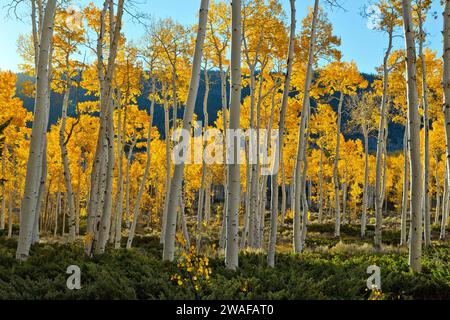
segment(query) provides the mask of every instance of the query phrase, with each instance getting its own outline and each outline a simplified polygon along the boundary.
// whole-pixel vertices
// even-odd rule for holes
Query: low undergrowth
[[[163,262],[161,249],[158,237],[136,237],[133,250],[108,250],[104,255],[89,258],[84,255],[81,243],[73,244],[40,244],[33,247],[29,259],[24,262],[15,261],[14,254],[17,242],[0,235],[0,298],[5,299],[358,299],[369,299],[373,295],[366,289],[367,267],[374,264],[381,268],[382,290],[376,297],[384,299],[450,299],[450,271],[448,264],[450,249],[448,245],[436,245],[424,252],[423,274],[413,274],[408,270],[407,253],[400,250],[386,250],[376,252],[363,245],[341,243],[308,250],[300,255],[285,253],[276,255],[276,269],[269,268],[266,264],[266,256],[262,253],[244,251],[240,256],[240,267],[235,273],[225,269],[222,258],[210,257],[206,260],[211,271],[206,282],[195,288],[176,276],[183,274],[184,280],[188,272],[199,274],[199,270],[181,270],[186,264]],[[67,270],[68,265],[78,265],[81,270],[81,290],[70,290],[66,288]],[[183,259],[198,259],[185,254]]]

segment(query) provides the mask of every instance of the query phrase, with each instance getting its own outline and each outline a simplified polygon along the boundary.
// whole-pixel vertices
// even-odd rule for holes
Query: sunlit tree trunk
[[[207,167],[206,162],[204,156],[206,145],[206,140],[202,144],[202,170],[201,181],[198,200],[197,221],[196,244],[196,250],[198,255],[201,250],[202,232],[202,228],[204,217],[204,212],[205,195],[206,181]],[[205,64],[204,72],[205,92],[203,104],[204,124],[204,131],[205,133],[209,125],[208,112],[207,108],[208,106],[208,100],[210,88],[208,70]]]
[[[240,150],[240,140],[235,137],[228,137],[228,142],[233,141],[232,146],[228,145],[230,154],[234,161],[232,164],[227,164],[228,170],[228,179],[229,189],[228,187],[227,209],[228,209],[226,222],[227,228],[225,263],[227,269],[234,270],[238,267],[238,225],[239,221],[238,217],[238,213],[240,202],[240,165],[238,162]],[[232,19],[231,24],[232,28],[231,39],[231,82],[230,105],[230,117],[229,130],[235,132],[240,129],[240,108],[242,83],[241,74],[241,33],[242,29],[241,16],[241,0],[232,0],[231,4],[232,8]],[[250,234],[254,230],[249,230]]]
[[[95,249],[97,254],[104,253],[110,232],[112,209],[112,189],[114,177],[115,156],[114,149],[114,122],[113,118],[114,110],[114,104],[111,96],[108,108],[108,115],[106,119],[107,125],[107,157],[106,180],[103,209],[103,213],[100,220],[98,241]]]
[[[444,242],[446,235],[446,223],[448,218],[449,200],[450,199],[448,173],[448,168],[447,166],[445,171],[444,188],[444,192],[442,204],[442,209],[440,225],[441,228],[440,233],[440,240]]]
[[[61,207],[61,188],[60,190],[61,184],[61,172],[59,172],[58,177],[57,193],[56,196],[55,213],[54,220],[55,218],[54,225],[54,237],[56,237],[58,228],[58,218]]]
[[[33,229],[36,216],[36,212],[41,174],[44,149],[44,144],[46,133],[46,127],[48,115],[47,109],[47,94],[49,78],[48,69],[50,49],[52,40],[54,16],[56,4],[56,0],[48,0],[46,5],[43,23],[43,29],[40,38],[36,88],[34,116],[29,150],[29,155],[27,165],[27,171],[25,179],[25,189],[22,203],[20,225],[20,229],[16,254],[17,259],[25,260],[28,256],[33,234]]]
[[[100,127],[98,135],[96,151],[91,176],[91,196],[88,206],[88,224],[87,228],[89,241],[86,241],[85,250],[88,255],[92,255],[92,249],[95,248],[96,253],[103,253],[106,243],[108,239],[112,206],[112,188],[114,164],[114,132],[113,117],[114,105],[112,100],[113,88],[112,82],[119,43],[124,7],[124,0],[119,0],[117,4],[117,8],[114,20],[114,5],[112,0],[105,0],[100,16],[100,29],[97,41],[97,55],[98,61],[97,74],[100,90]],[[105,27],[105,17],[109,7],[110,35],[108,57],[106,68],[104,68],[103,49],[103,43]]]
[[[4,230],[5,226],[6,206],[6,199],[5,186],[5,182],[3,182],[1,186],[2,200],[1,204],[0,219],[0,230]],[[2,157],[2,162],[1,167],[2,177],[5,177],[6,157],[6,152],[4,152],[3,156],[0,152],[0,156]],[[6,149],[6,145],[4,149],[5,151]]]
[[[309,48],[308,55],[308,62],[306,70],[305,85],[303,95],[303,107],[299,132],[299,142],[298,144],[294,178],[294,193],[292,198],[294,205],[294,252],[300,252],[301,246],[300,223],[300,200],[302,193],[301,187],[302,183],[301,167],[305,156],[307,143],[305,134],[307,127],[307,116],[310,105],[310,89],[313,75],[312,71],[314,60],[317,24],[319,7],[319,0],[315,0]]]
[[[436,199],[436,204],[435,217],[434,224],[436,227],[439,223],[439,219],[440,213],[439,214],[441,200],[440,195],[440,186],[439,167],[439,161],[440,163],[438,156],[435,156],[436,167],[435,171]]]
[[[445,185],[447,193],[443,201],[444,205],[448,203],[448,195],[449,193],[448,186],[450,174],[450,0],[445,0],[445,7],[443,15],[444,20],[443,41],[443,78],[444,100],[444,112],[446,135],[446,168]],[[442,218],[441,239],[445,238],[445,226],[447,214],[447,208],[442,214]]]
[[[281,204],[281,225],[284,226],[284,221],[286,213],[287,199],[286,180],[286,175],[284,161],[282,156],[280,160],[281,164],[282,176],[281,189],[282,193]]]
[[[376,221],[375,230],[374,245],[377,249],[381,248],[382,240],[382,222],[383,214],[382,212],[384,199],[382,169],[383,169],[383,157],[385,162],[386,160],[383,156],[384,152],[384,145],[386,137],[387,117],[388,90],[389,84],[389,77],[388,60],[390,56],[393,45],[393,31],[391,27],[388,32],[388,47],[385,53],[383,64],[383,89],[382,100],[380,108],[380,120],[377,143],[375,186],[375,217]]]
[[[163,212],[162,217],[162,226],[160,242],[162,244],[164,243],[166,226],[167,215],[168,201],[168,196],[170,192],[171,165],[170,147],[169,124],[169,117],[168,102],[166,97],[164,100],[164,114],[165,136],[165,140],[166,162],[166,170],[165,191],[165,195]]]
[[[183,121],[183,130],[190,132],[192,125],[192,119],[199,86],[201,64],[206,28],[209,0],[202,0],[199,13],[199,19],[198,28],[193,60],[191,77],[188,94]],[[176,221],[177,211],[181,185],[184,172],[184,161],[181,161],[181,163],[175,164],[173,176],[170,183],[170,190],[168,202],[164,244],[163,259],[166,260],[173,261],[174,257],[175,245]]]
[[[337,133],[335,155],[333,171],[334,198],[335,204],[335,237],[340,237],[341,214],[339,190],[340,188],[339,170],[340,150],[341,127],[342,117],[342,112],[343,100],[344,96],[341,92],[338,106],[337,121]]]
[[[15,165],[16,164],[16,160],[14,158],[13,162],[14,166],[13,171],[14,178],[13,183],[13,187],[10,193],[9,211],[8,216],[8,238],[12,238],[12,229],[14,221],[14,212],[16,208],[16,200],[18,184],[17,177],[17,169]]]
[[[430,129],[429,116],[428,93],[426,64],[423,49],[425,38],[425,34],[423,28],[423,19],[422,12],[418,12],[418,19],[419,33],[418,37],[419,47],[418,51],[421,62],[422,74],[422,94],[423,110],[424,132],[424,162],[423,181],[423,203],[422,205],[424,221],[424,245],[428,247],[431,243],[431,214],[430,209],[429,182],[430,178],[429,169],[430,165],[429,144],[429,127]]]
[[[122,108],[119,106],[117,117],[118,117],[117,124],[118,131],[117,132],[117,139],[118,161],[118,166],[117,189],[116,201],[115,218],[116,218],[115,225],[114,242],[114,246],[116,249],[120,248],[121,242],[122,225],[123,211],[123,167],[122,163],[124,150],[122,144]],[[126,127],[126,122],[124,122],[123,126]]]
[[[363,129],[364,141],[364,154],[365,152],[364,161],[365,165],[364,172],[364,179],[363,202],[363,209],[361,219],[361,236],[363,239],[366,235],[367,216],[368,204],[368,198],[369,176],[369,136],[368,131],[367,129]]]
[[[409,135],[409,147],[411,167],[411,226],[409,246],[409,265],[414,272],[421,272],[422,240],[422,212],[421,207],[423,186],[422,181],[420,147],[420,118],[418,110],[418,95],[416,77],[416,62],[415,41],[414,28],[411,11],[411,0],[402,0],[402,4],[406,50],[407,97],[408,107]]]
[[[69,236],[68,241],[72,243],[75,239],[76,234],[75,225],[75,206],[74,197],[71,179],[71,174],[69,164],[68,154],[66,146],[65,135],[67,115],[67,111],[68,107],[70,90],[70,82],[68,82],[66,91],[64,95],[64,99],[63,101],[61,121],[59,137],[59,141],[61,153],[61,157],[63,165],[63,171],[64,179],[66,190],[66,195],[68,203],[69,215]]]
[[[130,226],[131,207],[130,202],[130,175],[131,163],[133,154],[137,141],[135,137],[133,137],[132,141],[129,145],[129,148],[127,158],[125,173],[125,210],[126,222],[126,226],[129,230]]]
[[[293,67],[294,49],[294,44],[296,25],[296,13],[295,0],[290,0],[291,16],[291,20],[289,44],[287,62],[287,68],[285,78],[282,101],[281,103],[278,130],[278,140],[279,146],[277,150],[276,161],[277,166],[282,161],[283,153],[285,122],[287,105],[290,92],[290,81]],[[272,185],[271,218],[268,254],[267,262],[270,267],[275,267],[275,256],[277,235],[278,213],[278,172],[279,168],[275,167],[276,169],[271,180]]]
[[[405,129],[403,145],[403,153],[404,159],[403,178],[402,208],[401,217],[401,236],[400,245],[407,245],[407,222],[408,224],[407,217],[408,211],[409,189],[409,167],[408,144],[408,126],[406,123]]]

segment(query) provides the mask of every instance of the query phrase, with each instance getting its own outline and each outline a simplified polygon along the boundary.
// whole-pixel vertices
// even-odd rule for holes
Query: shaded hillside
[[[220,77],[218,71],[210,71],[210,80],[211,86],[208,99],[208,106],[209,120],[211,125],[217,118],[217,114],[221,109],[221,94]],[[399,150],[403,147],[403,138],[404,128],[397,124],[389,123],[389,136],[388,147],[391,152]],[[51,99],[51,105],[49,125],[55,124],[58,120],[61,114],[61,109],[63,97],[59,94],[52,92]],[[199,121],[203,121],[203,102],[205,91],[203,72],[202,72],[198,96],[195,108],[195,112]],[[21,83],[31,79],[26,75],[22,74],[18,74],[18,95],[24,102],[25,107],[31,111],[33,110],[34,100],[21,94]],[[150,102],[147,98],[150,88],[149,83],[144,83],[144,87],[141,96],[137,98],[138,105],[142,109],[149,110]],[[161,105],[156,105],[154,123],[157,127],[164,136],[164,113]],[[85,90],[81,89],[79,93],[79,102],[96,100],[95,97],[87,95]],[[349,120],[349,108],[345,100],[343,108],[343,128]],[[74,114],[75,89],[71,91],[71,104],[68,111],[69,116]],[[357,138],[362,139],[362,135],[356,132],[344,132],[345,137],[354,139]],[[371,74],[361,74],[371,84],[377,77]],[[372,151],[376,149],[376,140],[373,136],[370,140],[370,148]],[[337,102],[332,100],[331,104],[336,112],[337,109]],[[178,109],[178,119],[183,116],[183,109]],[[249,91],[247,88],[243,90],[243,98],[249,94]]]

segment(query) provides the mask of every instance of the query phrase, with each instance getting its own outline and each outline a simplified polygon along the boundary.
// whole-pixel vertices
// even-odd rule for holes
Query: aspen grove
[[[65,250],[84,263],[121,256],[127,259],[152,259],[156,265],[175,271],[159,280],[172,286],[147,297],[221,298],[220,287],[227,298],[431,298],[414,290],[412,282],[404,281],[396,287],[394,275],[436,279],[432,298],[449,298],[450,213],[450,0],[368,0],[361,16],[380,40],[377,67],[371,74],[362,72],[338,32],[331,12],[346,13],[345,7],[357,4],[335,0],[189,0],[198,13],[192,25],[182,24],[172,17],[159,17],[148,4],[130,0],[106,0],[87,2],[47,0],[9,0],[3,11],[16,23],[27,22],[28,31],[17,38],[18,72],[0,69],[0,260],[10,258],[9,266],[31,263],[47,250]],[[356,269],[371,260],[390,276],[385,287],[364,292],[365,273],[350,276],[354,295],[333,296],[325,291],[307,296],[308,286],[320,286],[314,272],[305,270],[295,289],[286,283],[259,292],[253,279],[269,284],[262,271],[296,270],[316,259],[338,273],[336,263],[354,263]],[[441,50],[430,45],[429,23],[442,15]],[[15,291],[3,288],[0,270],[0,299]],[[139,39],[128,30],[132,24],[142,32]]]

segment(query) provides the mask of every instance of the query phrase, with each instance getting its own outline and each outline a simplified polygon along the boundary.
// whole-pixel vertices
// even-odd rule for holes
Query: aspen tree
[[[281,161],[282,156],[282,150],[284,142],[284,134],[286,111],[290,90],[290,80],[293,67],[294,53],[294,44],[296,25],[296,15],[295,0],[290,0],[291,16],[291,20],[288,55],[283,94],[280,110],[280,115],[278,129],[278,141],[279,145],[276,158],[276,162]],[[275,257],[278,219],[278,170],[272,175],[272,193],[270,235],[267,261],[269,266],[273,268],[275,265]]]
[[[307,125],[307,116],[310,105],[310,91],[312,79],[312,70],[314,62],[316,39],[316,31],[318,19],[319,5],[319,0],[315,0],[314,5],[312,22],[308,53],[308,61],[306,69],[306,74],[304,86],[301,122],[299,129],[299,136],[295,168],[295,183],[294,188],[295,196],[294,206],[295,210],[294,215],[294,252],[301,253],[300,215],[300,198],[302,194],[301,168],[306,149],[306,138],[305,134]]]
[[[444,117],[444,122],[446,134],[446,175],[444,178],[447,195],[443,200],[443,204],[448,203],[448,194],[450,171],[450,0],[446,0],[444,4],[443,21],[444,21],[443,28],[443,79],[444,101],[443,109]],[[445,228],[447,213],[447,209],[442,213],[441,234],[441,239],[445,238]]]
[[[380,108],[380,116],[377,143],[375,182],[375,215],[376,219],[374,243],[376,248],[381,248],[382,240],[382,220],[383,216],[382,212],[384,196],[382,177],[382,171],[383,163],[387,161],[386,157],[383,160],[383,149],[386,137],[387,121],[387,112],[389,80],[389,72],[390,72],[388,64],[393,46],[393,39],[395,28],[397,24],[397,11],[396,4],[390,5],[382,0],[378,6],[378,7],[382,13],[382,18],[377,28],[384,31],[388,34],[388,46],[385,52],[383,63],[383,81],[382,98]]]
[[[363,135],[364,141],[364,159],[365,157],[364,166],[364,187],[362,203],[363,207],[361,218],[361,237],[364,238],[366,234],[367,215],[368,205],[369,174],[369,136],[376,128],[377,104],[377,100],[374,95],[366,94],[362,95],[356,95],[350,98],[351,116],[351,124],[354,125],[360,129]]]
[[[226,227],[226,249],[225,262],[227,269],[236,270],[238,266],[238,225],[239,221],[238,217],[238,213],[240,201],[240,165],[238,162],[240,150],[240,141],[233,136],[231,141],[230,136],[227,141],[232,143],[228,147],[227,151],[233,160],[233,164],[227,164],[228,168],[228,184],[229,182]],[[231,24],[232,28],[231,39],[231,82],[230,105],[230,118],[229,129],[235,131],[240,130],[240,118],[241,80],[241,33],[242,29],[241,10],[241,0],[232,0],[231,4],[232,10],[232,15]]]
[[[54,19],[56,4],[56,0],[48,0],[45,9],[44,18],[42,23],[43,28],[39,42],[39,52],[36,89],[34,117],[30,147],[25,184],[25,189],[22,202],[19,237],[16,255],[17,259],[24,260],[28,257],[33,235],[39,191],[39,184],[41,176],[44,148],[44,142],[46,134],[46,126],[48,117],[47,106],[49,79],[49,73],[48,75],[50,49],[52,40]]]
[[[407,245],[407,211],[408,207],[409,189],[409,168],[408,145],[408,128],[406,123],[403,144],[404,144],[403,151],[404,162],[403,173],[403,190],[402,201],[401,224],[401,234],[400,245]]]
[[[422,181],[420,151],[420,121],[418,109],[418,94],[416,78],[416,61],[415,40],[411,9],[411,0],[402,0],[402,6],[404,30],[406,49],[407,98],[408,108],[409,136],[409,148],[411,167],[411,224],[409,246],[409,265],[413,272],[421,272],[422,240],[422,222],[421,207],[423,186]]]
[[[416,0],[416,12],[418,24],[418,32],[417,36],[419,45],[418,52],[421,64],[422,86],[423,121],[424,123],[424,141],[423,150],[424,156],[423,161],[424,165],[423,176],[423,201],[422,205],[424,224],[424,245],[428,247],[431,243],[431,222],[430,199],[429,191],[430,183],[430,175],[429,171],[430,165],[430,158],[429,135],[430,125],[428,92],[427,75],[427,68],[424,53],[424,44],[426,40],[426,34],[424,29],[424,25],[429,8],[432,2],[428,0]]]
[[[182,128],[189,133],[192,126],[192,121],[198,90],[200,78],[200,72],[201,64],[208,12],[209,0],[201,0],[198,28],[193,60],[191,77],[184,115]],[[170,184],[170,191],[168,200],[166,224],[165,226],[163,260],[173,261],[174,258],[175,244],[176,222],[177,210],[180,192],[184,171],[185,164],[182,158],[181,163],[175,164],[174,171]]]

